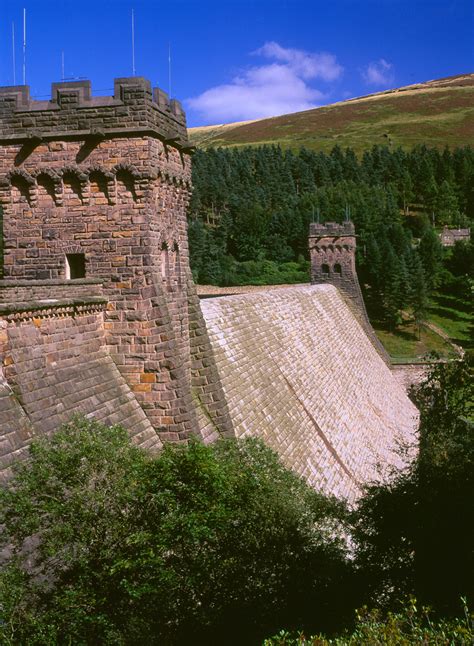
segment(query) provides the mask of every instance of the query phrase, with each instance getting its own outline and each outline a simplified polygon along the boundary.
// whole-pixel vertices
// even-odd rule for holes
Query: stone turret
[[[366,332],[377,351],[388,365],[390,360],[385,350],[377,338],[369,321],[357,275],[355,262],[356,240],[355,228],[353,222],[347,221],[341,224],[333,222],[327,222],[323,224],[315,223],[310,223],[309,242],[311,265],[311,284],[318,284],[329,283],[337,287],[359,322]]]
[[[328,222],[324,224],[312,223],[310,227],[311,277],[311,282],[315,284],[329,282],[335,285],[348,297],[355,301],[359,300],[360,292],[355,266],[355,260],[356,238],[354,225],[351,221],[341,224]]]
[[[166,440],[184,440],[197,431],[204,406],[210,434],[226,433],[230,427],[189,267],[186,211],[191,191],[191,149],[187,137],[185,115],[178,101],[170,100],[164,92],[140,77],[114,79],[114,96],[92,96],[90,81],[54,83],[51,101],[32,101],[28,86],[0,87],[0,204],[3,208],[4,274],[7,283],[27,281],[66,281],[101,279],[107,304],[103,322],[108,350],[156,431]]]

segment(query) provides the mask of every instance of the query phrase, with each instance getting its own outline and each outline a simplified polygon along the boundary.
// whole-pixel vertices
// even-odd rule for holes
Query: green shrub
[[[388,484],[378,484],[368,487],[353,515],[352,537],[354,542],[357,569],[360,577],[360,587],[366,595],[362,602],[392,608],[397,599],[412,594],[435,610],[441,616],[453,616],[458,610],[460,596],[466,597],[471,608],[474,600],[473,578],[474,564],[474,517],[472,503],[474,492],[474,354],[466,353],[465,360],[436,365],[425,382],[415,389],[413,397],[420,411],[419,453],[409,469],[396,475]]]
[[[405,606],[400,613],[388,613],[385,617],[377,610],[369,611],[365,608],[356,612],[357,618],[355,629],[339,637],[328,639],[322,635],[306,637],[301,633],[296,635],[283,631],[271,638],[264,641],[262,646],[411,646],[417,644],[424,646],[469,646],[473,643],[474,635],[472,627],[472,620],[465,605],[465,616],[461,619],[432,621],[428,608],[417,609],[416,600],[412,599]]]
[[[257,441],[221,441],[210,447],[194,441],[188,446],[168,446],[154,458],[131,444],[124,430],[77,418],[51,438],[36,439],[31,446],[29,460],[18,466],[14,480],[0,492],[0,521],[10,557],[0,576],[0,642],[8,644],[190,644],[256,640],[278,628],[282,619],[288,626],[306,625],[308,616],[316,627],[325,626],[347,571],[341,528],[344,506],[315,492],[282,466],[274,453]]]

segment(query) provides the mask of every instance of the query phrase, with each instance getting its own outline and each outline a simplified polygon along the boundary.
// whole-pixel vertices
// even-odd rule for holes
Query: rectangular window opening
[[[85,254],[66,254],[66,274],[65,276],[67,280],[73,279],[84,278],[86,274],[85,269]]]

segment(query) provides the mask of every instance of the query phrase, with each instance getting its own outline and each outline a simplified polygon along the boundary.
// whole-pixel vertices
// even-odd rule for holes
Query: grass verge
[[[412,321],[405,321],[404,323],[392,331],[386,329],[375,323],[373,324],[377,336],[382,343],[392,359],[396,362],[409,362],[428,361],[431,354],[436,353],[440,358],[447,359],[456,358],[457,355],[451,345],[435,332],[422,326],[419,331]]]
[[[443,330],[453,342],[465,349],[470,349],[474,348],[474,310],[471,302],[464,298],[454,295],[447,290],[443,290],[434,294],[428,312],[428,320]]]

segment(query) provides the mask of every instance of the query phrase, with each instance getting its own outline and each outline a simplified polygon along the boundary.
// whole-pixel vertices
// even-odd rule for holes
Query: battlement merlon
[[[327,222],[323,224],[317,223],[311,223],[310,226],[309,237],[314,238],[332,237],[333,238],[350,236],[356,238],[355,229],[353,222],[348,221],[341,224],[333,222]]]
[[[31,99],[29,86],[16,86],[0,87],[0,143],[12,143],[30,141],[45,141],[65,139],[104,138],[122,136],[147,135],[154,136],[175,147],[190,151],[191,147],[188,141],[185,114],[180,102],[174,99],[170,100],[165,92],[159,88],[151,88],[150,82],[141,76],[114,79],[114,96],[91,96],[91,81],[72,81],[52,84],[51,100],[39,101]]]

